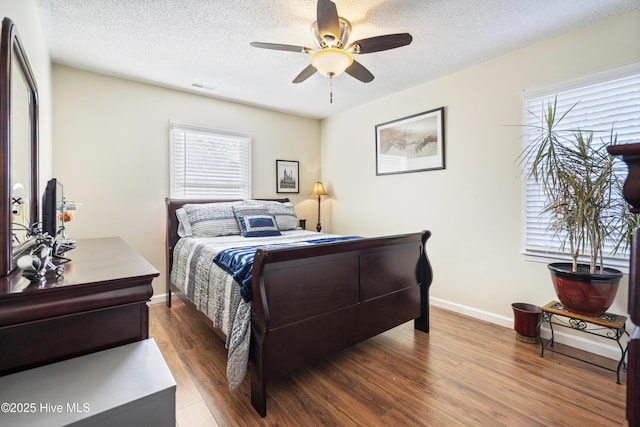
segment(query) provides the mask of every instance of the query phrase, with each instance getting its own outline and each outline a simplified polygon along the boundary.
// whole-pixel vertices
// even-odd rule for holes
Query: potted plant
[[[549,227],[561,242],[561,250],[570,254],[572,262],[548,264],[555,290],[561,302],[568,311],[595,317],[602,316],[613,302],[622,273],[618,270],[604,266],[604,246],[607,242],[613,249],[613,253],[629,247],[631,231],[638,226],[638,216],[630,213],[622,194],[623,180],[614,173],[614,158],[608,154],[606,147],[617,143],[617,136],[612,129],[606,142],[601,138],[594,140],[594,131],[563,128],[563,120],[576,104],[562,114],[557,112],[557,98],[543,109],[542,125],[532,127],[535,136],[523,152],[522,159],[529,167],[529,175],[540,188],[545,200],[543,213],[548,213],[550,218]]]

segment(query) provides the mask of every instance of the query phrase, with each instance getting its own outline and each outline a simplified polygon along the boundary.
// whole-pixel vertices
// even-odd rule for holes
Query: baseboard
[[[555,341],[559,343],[615,360],[620,360],[620,350],[615,342],[607,343],[598,338],[592,339],[565,333],[556,329],[555,332]],[[501,326],[508,328],[513,328],[513,317],[508,317],[452,302],[437,298],[430,297],[430,304],[434,306],[438,307]],[[165,294],[155,295],[150,299],[150,304],[166,303],[166,292]],[[543,327],[541,333],[544,338],[550,338],[550,332],[547,327]]]
[[[153,295],[149,302],[149,304],[153,304],[164,303],[166,302],[166,298],[167,294],[165,293],[163,294],[157,295]]]
[[[615,360],[620,360],[621,353],[617,344],[612,340],[610,344],[599,338],[588,339],[590,336],[585,337],[573,335],[554,328],[555,334],[555,342],[570,346],[585,351]],[[508,317],[499,315],[456,303],[437,298],[430,297],[430,303],[431,305],[472,317],[481,320],[509,328],[513,328],[513,317]],[[543,338],[550,338],[550,330],[546,327],[542,327],[541,334]],[[622,337],[623,346],[626,345],[626,338]]]

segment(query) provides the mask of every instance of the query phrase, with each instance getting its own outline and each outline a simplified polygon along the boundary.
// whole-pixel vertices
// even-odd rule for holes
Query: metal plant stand
[[[541,357],[544,357],[544,349],[591,364],[616,373],[617,377],[617,384],[621,384],[620,377],[620,372],[623,366],[626,368],[625,358],[627,351],[627,346],[621,343],[622,336],[630,334],[626,331],[626,323],[627,317],[610,313],[606,313],[600,317],[591,317],[584,315],[574,313],[566,310],[562,304],[556,301],[552,301],[542,308],[542,313],[541,326],[548,323],[551,333],[551,338],[545,342],[542,338],[540,339],[541,347]],[[615,340],[620,348],[621,356],[616,369],[602,365],[565,353],[556,350],[552,348],[554,344],[554,325],[571,329],[608,339]]]

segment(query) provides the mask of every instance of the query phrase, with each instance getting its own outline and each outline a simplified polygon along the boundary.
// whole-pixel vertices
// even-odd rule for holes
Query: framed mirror
[[[26,231],[30,225],[38,221],[39,212],[38,207],[38,99],[36,82],[14,23],[8,18],[4,18],[2,22],[0,54],[0,228],[0,277],[8,275],[15,267],[14,251],[27,237]]]

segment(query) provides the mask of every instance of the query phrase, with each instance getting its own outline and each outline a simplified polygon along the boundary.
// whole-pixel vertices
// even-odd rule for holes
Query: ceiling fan
[[[410,44],[413,37],[408,33],[389,34],[367,38],[355,41],[347,45],[348,40],[351,30],[351,24],[345,19],[338,16],[336,5],[330,0],[317,0],[317,21],[311,25],[311,30],[317,49],[307,47],[283,44],[256,42],[250,43],[253,47],[302,53],[310,55],[310,64],[305,68],[294,78],[293,83],[303,82],[317,72],[327,76],[331,79],[345,72],[355,78],[365,83],[371,82],[374,78],[373,74],[361,64],[352,58],[354,54],[365,54],[392,49]]]

